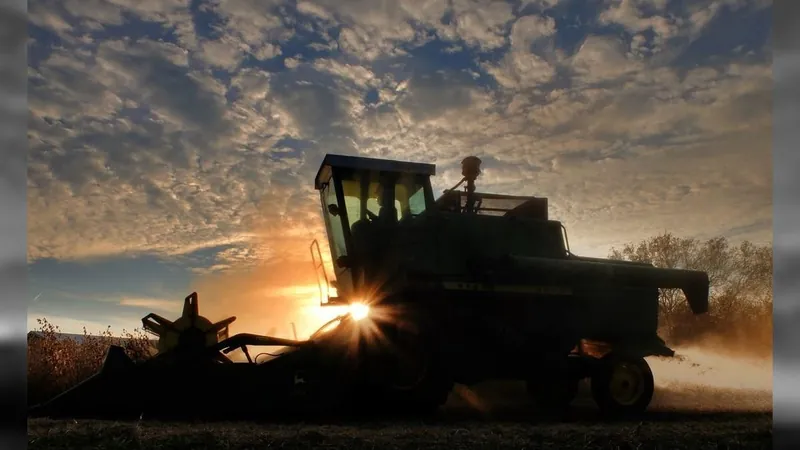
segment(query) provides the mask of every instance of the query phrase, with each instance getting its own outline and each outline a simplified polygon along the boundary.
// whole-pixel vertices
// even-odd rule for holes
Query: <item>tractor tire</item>
[[[380,364],[383,371],[382,380],[372,393],[373,404],[380,402],[380,410],[391,414],[410,415],[433,414],[446,402],[454,384],[448,374],[447,370],[433,344],[435,337],[425,334],[390,332],[392,346],[395,351]]]
[[[610,417],[627,417],[640,415],[646,411],[653,397],[654,391],[654,381],[653,374],[647,362],[642,357],[617,354],[612,352],[599,360],[591,373],[591,390],[593,399],[603,414]]]

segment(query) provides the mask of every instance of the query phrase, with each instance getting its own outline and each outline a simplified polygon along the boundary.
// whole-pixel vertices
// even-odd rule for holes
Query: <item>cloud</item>
[[[70,259],[136,253],[183,255],[202,249],[222,248],[207,266],[194,269],[205,274],[233,273],[284,257],[307,263],[308,241],[323,236],[312,178],[325,152],[359,154],[438,163],[436,190],[452,186],[460,177],[459,160],[474,153],[486,161],[480,189],[552,197],[553,216],[566,222],[574,248],[602,256],[609,246],[669,229],[692,237],[728,233],[757,240],[771,240],[771,99],[771,71],[763,43],[753,41],[753,49],[716,58],[685,51],[731,11],[748,18],[757,10],[731,2],[707,2],[711,10],[670,2],[610,2],[591,17],[575,16],[573,2],[486,2],[461,0],[452,2],[301,1],[295,4],[275,1],[186,2],[114,2],[43,4],[31,6],[32,37],[29,73],[28,257]]]
[[[556,69],[553,58],[555,50],[552,46],[552,38],[556,31],[555,26],[555,21],[549,17],[534,16],[521,16],[513,25],[509,36],[510,44],[510,49],[502,60],[496,65],[486,63],[484,68],[504,87],[510,89],[532,87],[548,82],[556,75]],[[539,53],[534,52],[534,45],[540,49]],[[544,54],[540,53],[543,47],[548,51]]]
[[[151,298],[146,298],[124,297],[119,302],[120,306],[125,306],[150,309],[155,310],[158,312],[166,312],[180,314],[182,309],[182,305],[174,300],[170,300]]]
[[[506,41],[506,25],[514,19],[510,3],[503,2],[464,0],[458,0],[453,2],[451,26],[444,28],[444,36],[455,35],[468,45],[477,47],[483,50],[489,50],[503,46]]]
[[[85,1],[77,0],[69,0],[63,3],[64,9],[73,17],[78,18],[83,25],[92,28],[115,25],[120,25],[124,23],[123,13],[124,9],[118,4],[102,1],[89,0]]]
[[[630,74],[641,70],[642,66],[627,57],[623,44],[617,38],[602,36],[588,36],[572,58],[572,67],[580,81],[589,84],[616,79],[626,74]]]
[[[675,19],[667,14],[668,1],[662,0],[646,0],[642,1],[630,0],[618,0],[612,2],[608,9],[602,12],[599,17],[600,23],[614,23],[622,25],[637,36],[643,37],[643,32],[649,31],[654,34],[653,45],[658,47],[678,33],[679,29]],[[709,15],[702,18],[704,22],[715,13],[719,3],[711,3],[705,11]],[[695,18],[694,22],[700,29],[704,24]]]

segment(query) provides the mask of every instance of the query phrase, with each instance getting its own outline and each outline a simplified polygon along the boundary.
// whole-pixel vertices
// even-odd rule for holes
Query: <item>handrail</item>
[[[563,223],[562,222],[561,227],[561,228],[563,232],[563,236],[565,243],[567,255],[570,256],[572,255],[569,244],[567,230]]]
[[[327,303],[330,296],[330,283],[324,265],[319,244],[315,238],[310,245],[310,250],[312,258],[312,264],[314,267],[315,275],[317,280],[320,298],[320,305]],[[327,292],[323,295],[323,290],[322,283],[320,279],[320,269],[321,269]],[[323,301],[323,297],[325,297],[325,301]],[[314,253],[316,248],[316,254]],[[319,261],[316,261],[318,257]]]

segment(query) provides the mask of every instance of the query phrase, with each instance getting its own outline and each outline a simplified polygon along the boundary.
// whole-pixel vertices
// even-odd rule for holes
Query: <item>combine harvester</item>
[[[100,373],[30,412],[34,416],[69,417],[223,417],[341,411],[368,413],[394,411],[417,413],[436,411],[446,400],[454,383],[469,384],[501,379],[525,381],[533,404],[550,413],[564,413],[576,395],[579,380],[590,378],[592,396],[603,413],[612,416],[644,413],[654,393],[654,379],[645,357],[675,355],[657,335],[659,289],[681,289],[695,315],[708,311],[709,279],[705,272],[656,268],[652,265],[576,256],[569,251],[565,226],[548,217],[548,199],[476,192],[475,182],[480,173],[480,159],[468,156],[462,163],[463,180],[435,200],[430,178],[435,172],[435,165],[327,154],[316,177],[335,276],[327,275],[317,241],[311,244],[312,259],[319,278],[321,305],[349,305],[351,311],[329,322],[307,340],[291,340],[251,334],[227,335],[234,316],[215,324],[200,316],[197,293],[186,298],[182,316],[175,323],[151,313],[143,319],[145,329],[159,336],[157,355],[148,361],[134,364],[119,346],[110,348]],[[250,348],[281,347],[262,360],[251,358]],[[241,349],[248,361],[234,362],[228,354]]]

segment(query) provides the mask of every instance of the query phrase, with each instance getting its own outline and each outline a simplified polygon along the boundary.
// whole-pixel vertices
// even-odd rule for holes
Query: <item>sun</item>
[[[349,305],[349,312],[352,317],[357,321],[363,320],[369,316],[370,310],[369,306],[365,304],[361,303],[353,303]]]
[[[316,304],[315,299],[310,299],[306,310],[309,315],[308,324],[312,333],[314,328],[328,322],[341,315],[348,315],[357,322],[365,322],[366,319],[376,317],[377,313],[376,309],[363,301],[347,304],[331,305],[323,306]],[[303,327],[303,332],[310,331]],[[385,308],[381,308],[382,314]]]

